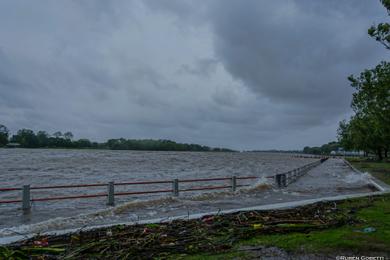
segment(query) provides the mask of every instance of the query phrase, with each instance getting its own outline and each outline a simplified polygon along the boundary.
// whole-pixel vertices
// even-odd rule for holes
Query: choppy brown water
[[[103,150],[65,150],[43,149],[0,149],[0,187],[20,187],[26,183],[33,186],[90,183],[99,183],[150,180],[162,180],[198,178],[226,177],[234,175],[239,176],[269,176],[295,168],[311,162],[316,159],[294,157],[289,154],[251,153],[170,152],[117,151]],[[166,217],[179,214],[205,212],[218,209],[233,208],[313,197],[342,194],[352,192],[356,192],[356,188],[363,192],[368,190],[364,186],[368,181],[362,176],[358,176],[354,173],[339,160],[332,160],[312,170],[308,175],[284,191],[269,189],[254,189],[233,195],[228,192],[222,192],[203,195],[196,193],[181,194],[179,198],[169,198],[167,194],[127,196],[116,199],[118,207],[114,210],[108,210],[104,198],[76,200],[67,200],[56,202],[38,202],[33,204],[31,214],[24,217],[18,204],[0,205],[0,237],[10,235],[14,232],[34,232],[79,227],[96,224],[102,224],[149,218]],[[63,190],[33,191],[32,198],[105,192],[105,187],[98,188]],[[161,185],[121,187],[119,191],[133,191],[171,188],[171,185]],[[20,198],[20,192],[0,192],[0,200]],[[240,183],[256,185],[254,181]],[[188,187],[200,184],[188,183]]]

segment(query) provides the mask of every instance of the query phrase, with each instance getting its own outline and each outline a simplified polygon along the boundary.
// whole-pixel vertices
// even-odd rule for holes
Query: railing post
[[[275,177],[276,185],[279,189],[282,185],[281,178],[281,174],[276,174]]]
[[[231,179],[231,191],[234,192],[236,191],[237,185],[237,180],[236,176],[232,176]]]
[[[287,187],[286,176],[286,174],[282,174],[281,177],[281,181],[282,187]]]
[[[23,213],[25,214],[29,213],[31,208],[30,199],[30,185],[24,185],[22,189],[22,205]]]
[[[115,191],[114,186],[114,182],[109,182],[107,188],[107,205],[112,206],[116,205],[115,204],[115,200],[114,193]]]
[[[178,179],[174,179],[172,184],[173,186],[172,185],[173,195],[175,196],[179,196],[179,181]]]

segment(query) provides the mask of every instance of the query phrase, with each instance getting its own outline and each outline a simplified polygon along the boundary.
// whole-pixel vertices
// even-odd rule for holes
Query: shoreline
[[[72,233],[52,235],[43,234],[6,246],[10,250],[19,250],[32,254],[49,256],[54,258],[61,257],[89,258],[97,255],[101,257],[120,256],[146,258],[171,256],[174,260],[178,255],[184,254],[190,257],[199,254],[220,254],[246,252],[254,253],[276,251],[280,254],[295,256],[304,255],[333,255],[338,252],[357,253],[373,253],[373,251],[355,248],[355,250],[341,246],[331,253],[326,250],[311,250],[307,248],[293,250],[275,245],[271,245],[263,240],[270,236],[292,236],[296,234],[309,234],[347,228],[353,233],[367,225],[359,219],[359,211],[369,209],[384,200],[389,201],[390,197],[389,192],[353,199],[347,198],[339,200],[322,201],[303,206],[275,210],[271,209],[265,210],[248,209],[247,211],[225,212],[214,214],[205,214],[194,219],[177,219],[166,222],[136,224],[132,225],[119,225],[97,228],[90,230],[82,230]],[[250,241],[257,236],[265,244],[253,246]],[[102,253],[102,247],[107,249]],[[389,254],[390,250],[383,252]],[[355,208],[359,210],[351,210]]]
[[[374,192],[342,195],[332,196],[296,201],[277,203],[233,209],[213,211],[211,212],[198,213],[187,215],[179,215],[177,216],[149,219],[137,221],[132,221],[109,224],[98,225],[79,228],[74,228],[44,232],[40,235],[51,236],[73,234],[82,231],[88,232],[103,228],[109,228],[117,226],[133,226],[139,224],[144,224],[165,223],[178,220],[193,220],[202,218],[209,215],[215,215],[234,214],[238,212],[261,211],[277,210],[294,209],[319,203],[334,202],[360,198],[390,194],[390,190],[386,189],[387,190]],[[0,238],[0,245],[6,245],[20,241],[36,236],[36,234],[24,234],[26,235],[8,236]],[[101,211],[105,212],[108,210],[103,210]],[[96,214],[95,212],[90,214]]]

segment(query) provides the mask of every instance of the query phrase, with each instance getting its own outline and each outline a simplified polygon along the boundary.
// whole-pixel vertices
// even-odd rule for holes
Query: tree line
[[[388,152],[390,148],[390,62],[383,61],[374,68],[365,70],[356,77],[351,75],[348,79],[355,90],[352,100],[351,107],[355,113],[348,121],[344,120],[340,122],[338,130],[338,139],[343,148],[347,150],[357,150],[364,151],[366,154],[371,153],[376,155],[380,161],[384,157],[388,157]],[[368,34],[377,41],[384,45],[387,50],[390,50],[390,23],[381,23],[376,26],[373,26],[368,29]],[[386,9],[390,16],[390,0],[381,0],[381,2]]]
[[[17,133],[11,136],[7,127],[3,125],[0,125],[0,147],[5,146],[10,143],[14,143],[23,148],[73,148],[80,149],[78,148],[97,149],[128,150],[138,150],[161,151],[202,151],[225,152],[231,152],[232,150],[224,148],[213,148],[196,144],[191,144],[179,143],[169,140],[162,140],[144,139],[140,140],[134,139],[126,139],[122,138],[116,139],[110,139],[104,143],[93,142],[88,139],[80,139],[74,140],[74,135],[70,132],[61,133],[60,131],[50,134],[45,131],[39,131],[35,133],[33,130],[27,129],[21,129],[17,131]]]
[[[338,142],[333,141],[318,147],[311,147],[307,146],[305,148],[304,146],[303,153],[307,154],[324,155],[328,155],[333,151],[338,151],[341,146],[340,145]]]
[[[112,139],[108,140],[105,144],[109,149],[118,150],[139,150],[172,151],[220,151],[231,152],[232,150],[224,148],[211,148],[207,146],[204,146],[196,144],[177,143],[173,141],[169,140],[158,140],[146,139],[140,140],[119,138],[121,139]]]

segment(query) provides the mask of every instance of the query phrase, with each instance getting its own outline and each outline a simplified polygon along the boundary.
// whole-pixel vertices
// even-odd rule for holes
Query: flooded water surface
[[[19,187],[28,184],[32,187],[43,186],[100,183],[106,184],[111,181],[117,183],[139,181],[210,178],[237,176],[257,176],[257,180],[238,180],[238,185],[249,185],[233,194],[229,189],[209,193],[199,192],[181,192],[179,197],[173,197],[171,193],[121,196],[115,198],[116,208],[106,206],[107,197],[42,202],[33,202],[31,214],[22,214],[21,203],[9,204],[0,204],[0,237],[20,233],[37,232],[67,228],[79,228],[92,225],[118,223],[126,221],[162,217],[168,217],[181,214],[192,214],[219,209],[228,209],[331,195],[344,194],[369,191],[367,178],[354,172],[344,164],[342,160],[332,159],[311,170],[288,188],[281,190],[272,188],[273,180],[267,177],[302,166],[319,159],[297,157],[290,154],[260,153],[223,153],[201,152],[161,152],[93,150],[27,149],[0,149],[0,188]],[[106,193],[107,186],[97,187],[62,189],[31,190],[31,198],[38,198]],[[172,183],[164,184],[115,186],[115,192],[129,192],[172,189]],[[210,183],[201,183],[189,182],[180,184],[180,189],[188,189],[198,187],[231,185],[229,180]],[[0,200],[12,200],[21,198],[21,191],[0,191]]]

